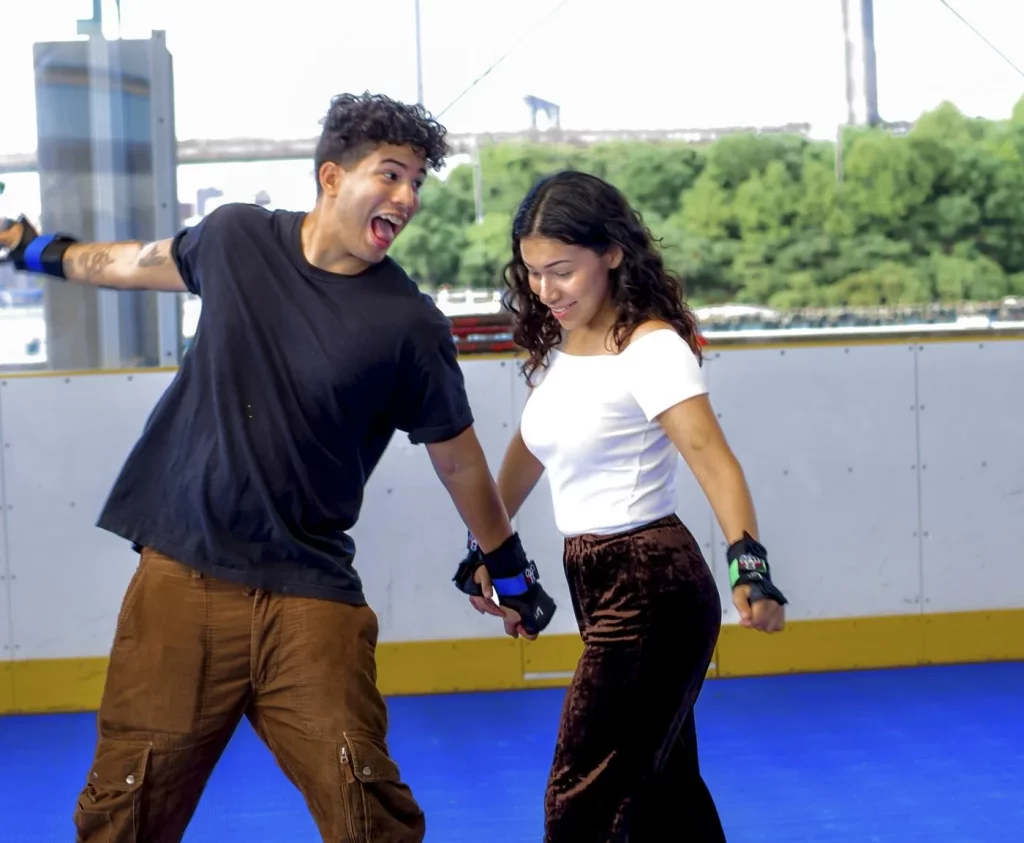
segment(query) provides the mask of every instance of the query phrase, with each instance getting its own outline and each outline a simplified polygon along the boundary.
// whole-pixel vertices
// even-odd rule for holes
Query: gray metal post
[[[111,45],[118,43],[108,41],[100,35],[88,38],[89,117],[92,142],[90,146],[91,163],[93,227],[92,239],[102,242],[112,242],[120,239],[116,217],[116,209],[119,204],[114,181],[117,167],[114,155],[115,141],[121,134],[112,107],[113,88],[112,77]],[[121,333],[121,303],[117,292],[103,289],[96,291],[97,338],[99,345],[98,367],[105,369],[119,368],[122,364]]]
[[[155,237],[159,239],[173,236],[183,222],[180,217],[177,187],[177,145],[174,110],[173,60],[166,46],[166,35],[164,31],[154,31],[150,40],[151,134],[152,141],[154,222]],[[179,362],[183,345],[182,328],[182,295],[173,293],[156,293],[158,334],[159,366],[172,366]]]
[[[847,121],[851,126],[855,124],[873,126],[880,122],[878,106],[876,57],[874,38],[873,0],[840,0],[844,35],[844,46],[846,78]]]
[[[177,198],[172,63],[162,31],[145,40],[108,40],[95,36],[88,41],[34,44],[35,55],[42,223],[45,229],[67,231],[84,240],[104,242],[130,240],[148,241],[171,236],[180,224]],[[112,291],[47,281],[46,290],[48,367],[58,369],[147,367],[177,364],[180,352],[180,296],[147,292]]]
[[[863,59],[862,80],[865,103],[865,119],[868,126],[877,126],[881,121],[878,105],[878,94],[877,61],[875,44],[873,0],[861,0],[861,35],[863,43]]]
[[[483,189],[482,182],[482,167],[480,159],[479,142],[478,137],[474,135],[472,142],[471,157],[473,172],[473,178],[475,217],[476,224],[482,224],[484,220]]]

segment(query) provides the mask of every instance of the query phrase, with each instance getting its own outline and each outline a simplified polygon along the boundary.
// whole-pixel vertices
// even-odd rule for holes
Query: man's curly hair
[[[384,95],[365,92],[360,95],[347,93],[334,96],[326,115],[321,121],[323,130],[315,152],[314,169],[318,194],[321,190],[318,174],[323,163],[330,161],[341,166],[351,166],[380,145],[410,146],[425,158],[429,167],[435,171],[441,169],[449,152],[446,136],[448,131],[420,105],[411,105],[399,102]]]

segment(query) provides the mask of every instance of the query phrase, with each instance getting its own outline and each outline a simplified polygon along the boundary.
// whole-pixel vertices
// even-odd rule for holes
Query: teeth
[[[381,214],[381,218],[387,220],[394,225],[399,226],[403,223],[402,222],[401,218],[395,215],[389,214]]]

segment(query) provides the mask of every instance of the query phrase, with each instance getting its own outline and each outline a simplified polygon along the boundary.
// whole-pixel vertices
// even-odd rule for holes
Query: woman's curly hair
[[[446,129],[421,106],[402,103],[383,95],[366,92],[360,95],[345,93],[333,97],[329,108],[321,123],[323,127],[314,156],[314,174],[320,194],[319,174],[321,166],[329,161],[345,167],[358,161],[379,145],[409,146],[422,155],[430,168],[436,171],[442,168],[449,152]]]
[[[589,249],[602,256],[613,246],[621,247],[623,256],[619,266],[610,272],[610,294],[618,312],[612,335],[616,350],[621,350],[635,329],[648,320],[659,319],[671,324],[702,362],[696,316],[684,302],[684,286],[681,278],[666,268],[654,238],[640,216],[616,187],[593,175],[568,169],[545,177],[532,187],[517,210],[512,229],[512,257],[503,270],[506,289],[503,298],[504,306],[514,314],[514,341],[530,355],[521,368],[528,381],[538,369],[546,366],[550,350],[563,339],[559,323],[531,290],[528,271],[519,252],[522,239],[529,236],[538,236]]]

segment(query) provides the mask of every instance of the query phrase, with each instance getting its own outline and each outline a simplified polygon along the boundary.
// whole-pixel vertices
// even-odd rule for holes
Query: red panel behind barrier
[[[512,339],[512,327],[511,314],[504,313],[450,317],[452,328],[459,353],[467,355],[478,354],[516,352],[518,348]],[[698,335],[698,341],[701,347],[707,347],[707,341],[702,335]]]

